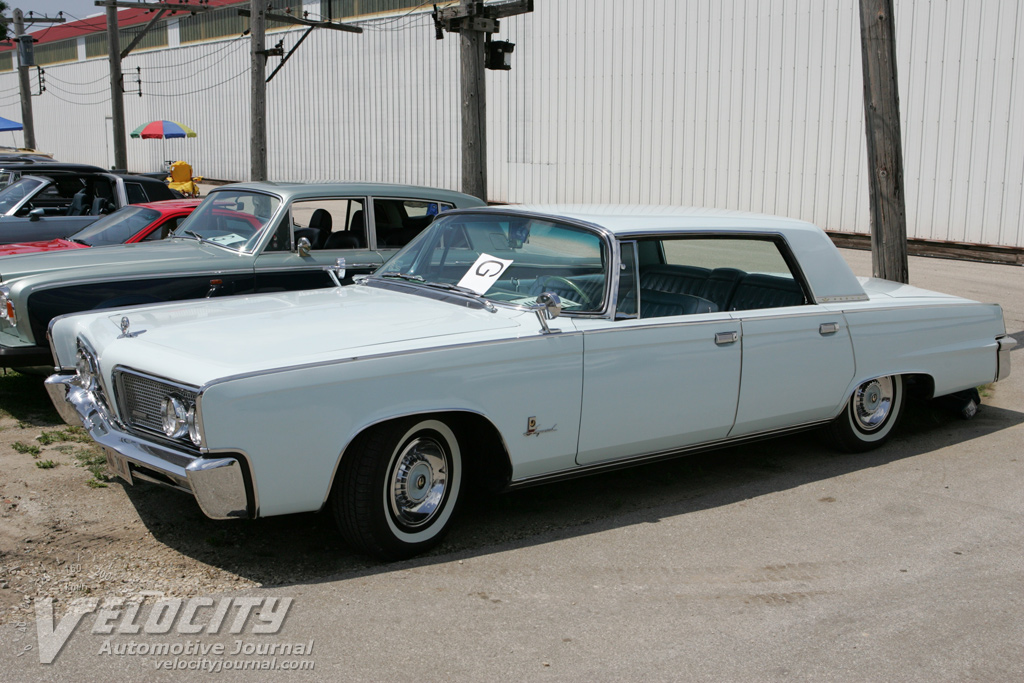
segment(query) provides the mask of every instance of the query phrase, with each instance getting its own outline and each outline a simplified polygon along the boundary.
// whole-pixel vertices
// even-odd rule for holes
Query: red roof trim
[[[37,44],[44,44],[107,31],[105,13],[79,20],[47,26],[28,32],[38,40]],[[117,15],[119,27],[124,28],[148,23],[152,18],[156,10],[131,8],[118,11]],[[246,6],[251,4],[245,0],[210,0],[202,6],[213,8],[235,5]],[[0,44],[0,52],[14,50],[13,43]],[[174,14],[168,13],[163,17],[186,16],[186,11],[180,11]],[[197,0],[188,0],[189,4],[199,6]]]

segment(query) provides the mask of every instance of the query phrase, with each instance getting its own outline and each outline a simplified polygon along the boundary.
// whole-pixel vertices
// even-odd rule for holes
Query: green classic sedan
[[[215,189],[195,211],[167,240],[94,249],[0,257],[0,368],[53,365],[45,334],[52,318],[69,313],[130,305],[277,291],[315,289],[335,284],[326,269],[344,259],[347,276],[372,272],[441,213],[454,208],[484,206],[481,200],[458,192],[413,186],[369,183],[295,184],[262,182],[230,185]]]

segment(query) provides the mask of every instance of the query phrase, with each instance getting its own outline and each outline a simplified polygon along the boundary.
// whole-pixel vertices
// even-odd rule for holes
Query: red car
[[[177,227],[200,203],[201,199],[180,199],[137,204],[128,206],[100,218],[69,237],[45,241],[0,245],[0,256],[138,242],[162,239]]]

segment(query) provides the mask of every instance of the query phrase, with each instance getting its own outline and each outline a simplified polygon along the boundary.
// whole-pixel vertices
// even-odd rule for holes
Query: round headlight
[[[183,402],[178,396],[170,396],[164,399],[162,406],[162,420],[163,430],[166,436],[175,439],[183,437],[189,430],[187,418],[188,411]]]
[[[79,385],[85,389],[90,390],[94,389],[98,381],[96,363],[91,353],[83,346],[79,344],[76,354],[76,367]]]
[[[189,406],[186,416],[186,420],[189,438],[196,447],[202,447],[202,438],[197,425],[196,414],[196,407],[194,404]]]

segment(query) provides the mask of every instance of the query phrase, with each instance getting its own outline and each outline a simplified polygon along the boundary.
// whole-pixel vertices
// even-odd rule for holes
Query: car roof
[[[34,174],[40,174],[45,175],[50,172],[79,173],[85,172],[92,173],[106,172],[102,168],[92,165],[71,163],[43,161],[35,162],[15,161],[11,161],[0,159],[0,170],[10,171],[19,170],[25,171]]]
[[[700,232],[710,230],[730,232],[754,232],[777,233],[783,230],[820,232],[819,228],[808,222],[790,218],[738,211],[711,208],[666,206],[628,205],[539,204],[535,205],[512,205],[487,207],[487,210],[565,218],[598,226],[619,236],[627,236],[666,232]]]
[[[365,182],[311,183],[268,182],[239,183],[215,188],[210,194],[229,188],[235,189],[263,191],[279,195],[286,200],[310,198],[318,198],[331,195],[367,195],[387,197],[414,198],[429,198],[464,206],[484,206],[482,201],[469,195],[454,191],[413,185]]]

